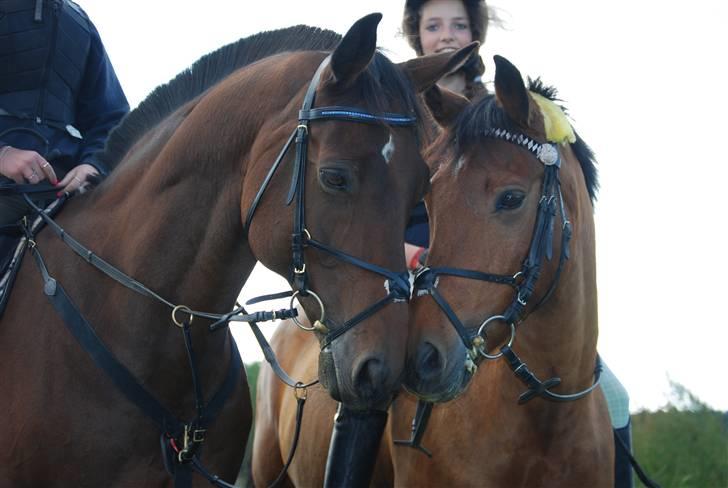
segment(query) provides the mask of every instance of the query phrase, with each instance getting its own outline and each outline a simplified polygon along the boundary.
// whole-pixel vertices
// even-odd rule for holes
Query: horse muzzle
[[[336,354],[334,345],[329,345],[319,353],[319,379],[321,383],[328,391],[332,398],[354,410],[386,410],[399,383],[392,381],[390,370],[385,361],[374,353],[361,358],[349,359],[343,354]]]
[[[465,390],[477,368],[470,358],[469,353],[461,342],[457,342],[452,348],[446,349],[434,343],[427,341],[421,341],[412,355],[408,359],[404,379],[404,386],[406,390],[423,400],[437,403],[449,401],[455,398]]]

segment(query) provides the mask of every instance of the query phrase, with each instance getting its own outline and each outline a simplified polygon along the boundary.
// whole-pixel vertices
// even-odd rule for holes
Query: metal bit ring
[[[185,322],[177,320],[177,311],[189,314],[189,324],[191,324],[194,318],[194,316],[190,308],[184,305],[178,305],[173,308],[171,315],[173,321],[178,327],[182,328]]]
[[[484,341],[483,346],[477,349],[478,353],[487,359],[493,360],[499,358],[503,355],[502,351],[494,355],[486,353],[486,347],[487,335],[483,335],[489,323],[496,320],[501,320],[505,321],[505,317],[501,315],[494,315],[485,320],[478,329],[477,336],[483,337]],[[515,337],[515,326],[513,322],[509,323],[511,331],[510,338],[507,345],[510,349],[514,341]]]
[[[321,312],[319,320],[323,324],[325,317],[325,309],[322,301],[318,295],[310,290],[307,290],[307,293],[311,295],[315,298],[318,303]],[[313,331],[318,329],[314,326],[309,327],[304,324],[295,316],[293,316],[292,319],[297,326],[303,330],[308,331]],[[289,308],[293,308],[294,304],[294,300],[301,292],[297,290],[292,294],[290,301]]]

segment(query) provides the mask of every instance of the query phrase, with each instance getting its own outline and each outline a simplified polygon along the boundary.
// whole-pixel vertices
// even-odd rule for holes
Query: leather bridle
[[[544,166],[541,197],[538,204],[538,211],[529,250],[520,270],[512,275],[491,274],[478,271],[448,267],[423,268],[415,277],[414,286],[416,295],[430,295],[448,318],[468,350],[466,368],[473,374],[477,368],[476,360],[479,356],[492,361],[504,356],[517,377],[527,385],[528,390],[520,396],[519,403],[524,403],[536,396],[555,401],[570,401],[584,397],[598,385],[602,368],[599,356],[597,356],[593,384],[585,390],[572,394],[557,394],[548,389],[561,383],[560,378],[555,377],[542,382],[531,372],[511,347],[515,338],[516,326],[522,324],[525,318],[548,299],[556,288],[564,263],[569,257],[569,243],[572,233],[571,224],[566,213],[559,178],[561,159],[557,144],[548,142],[540,143],[522,133],[514,133],[504,129],[488,129],[483,137],[501,140],[521,146],[533,154]],[[515,289],[512,301],[502,314],[487,317],[473,336],[437,289],[439,276],[450,276],[511,286]],[[562,223],[560,259],[553,279],[545,295],[526,313],[526,308],[533,294],[545,260],[552,259],[555,216],[558,212]],[[510,338],[497,354],[488,354],[487,327],[497,321],[502,321],[510,326]]]
[[[321,316],[312,327],[307,327],[294,317],[294,321],[304,330],[315,330],[322,334],[321,349],[325,349],[336,339],[390,303],[409,301],[410,293],[409,277],[407,272],[394,272],[355,257],[321,242],[312,237],[305,224],[305,178],[308,159],[307,154],[310,122],[318,120],[338,120],[361,123],[403,127],[415,126],[416,118],[413,114],[409,115],[387,113],[373,114],[357,107],[333,106],[314,108],[315,95],[322,73],[331,60],[328,55],[318,67],[307,89],[299,115],[298,124],[283,147],[260,187],[249,209],[244,227],[247,235],[255,212],[271,180],[294,141],[296,147],[292,179],[286,202],[287,206],[295,201],[292,238],[292,262],[289,282],[296,291],[291,291],[258,297],[248,302],[250,304],[285,297],[305,297],[311,295],[318,303],[321,309]],[[336,328],[330,329],[324,320],[325,312],[323,303],[319,296],[309,288],[307,269],[304,258],[304,251],[308,246],[328,254],[344,262],[383,276],[385,280],[384,287],[387,293],[384,297],[360,312]]]
[[[601,360],[597,354],[593,384],[582,391],[570,394],[559,394],[549,390],[562,382],[558,376],[544,381],[539,380],[535,375],[512,349],[517,326],[524,322],[527,316],[549,299],[556,287],[565,262],[569,257],[569,243],[572,233],[571,224],[566,213],[560,186],[559,173],[561,159],[557,144],[548,142],[540,143],[521,133],[514,133],[504,129],[491,128],[484,133],[484,137],[501,140],[521,146],[533,154],[545,167],[535,226],[528,253],[519,271],[512,275],[494,274],[460,268],[444,267],[423,268],[415,276],[414,289],[417,296],[430,295],[448,318],[467,349],[466,369],[472,374],[476,373],[478,357],[493,360],[504,357],[517,378],[527,386],[527,390],[519,396],[518,404],[523,404],[537,396],[550,401],[565,402],[583,398],[596,388],[599,383],[602,370]],[[512,286],[514,290],[514,298],[502,314],[490,316],[483,321],[475,334],[471,334],[449,304],[437,289],[440,276],[449,276]],[[562,224],[561,249],[559,262],[553,279],[546,293],[528,312],[526,308],[532,296],[545,259],[551,260],[553,252],[554,219],[558,211]],[[434,404],[420,399],[412,424],[411,438],[407,440],[394,440],[395,444],[414,448],[432,457],[431,453],[421,444]],[[502,321],[510,325],[510,337],[507,343],[501,347],[499,353],[489,355],[487,343],[487,327],[495,321]]]

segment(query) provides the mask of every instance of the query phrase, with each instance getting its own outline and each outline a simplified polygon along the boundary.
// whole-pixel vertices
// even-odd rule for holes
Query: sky
[[[599,352],[630,393],[632,410],[661,408],[668,400],[669,380],[679,382],[712,407],[728,411],[728,387],[723,376],[728,320],[722,309],[728,269],[724,255],[728,247],[725,228],[727,167],[725,120],[728,110],[723,90],[728,3],[721,0],[672,1],[494,0],[490,2],[500,21],[491,27],[481,53],[486,63],[485,80],[493,80],[492,54],[501,54],[513,62],[524,76],[539,77],[557,87],[578,132],[595,151],[599,165],[601,188],[595,210],[599,299]],[[371,0],[367,2],[324,0],[257,2],[225,0],[190,1],[186,0],[79,0],[98,28],[132,107],[137,105],[156,86],[166,82],[203,55],[223,45],[258,32],[298,24],[316,25],[344,33],[356,19],[373,12],[384,13],[377,40],[395,62],[415,56],[399,33],[404,0]],[[285,280],[258,266],[242,291],[241,299],[288,289]],[[263,357],[244,323],[232,327],[245,362],[258,361]]]

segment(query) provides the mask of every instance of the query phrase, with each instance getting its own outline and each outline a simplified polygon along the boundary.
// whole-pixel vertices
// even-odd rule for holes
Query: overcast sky
[[[482,53],[487,65],[486,79],[493,79],[492,54],[507,56],[522,72],[556,86],[572,117],[576,129],[597,153],[602,187],[596,207],[600,330],[599,352],[631,393],[632,409],[658,407],[666,403],[667,377],[680,382],[712,406],[728,411],[728,389],[723,377],[728,320],[722,308],[727,288],[726,188],[726,105],[724,90],[727,2],[719,0],[667,1],[648,0],[570,1],[493,0],[502,25],[491,27]],[[189,1],[155,0],[79,0],[99,29],[130,102],[134,107],[157,85],[165,82],[204,54],[237,39],[262,31],[302,23],[329,28],[342,33],[358,18],[373,11],[385,14],[379,29],[379,42],[396,62],[414,55],[398,33],[404,1],[382,0],[359,2],[324,0],[255,2],[224,0]],[[257,269],[243,293],[246,298],[287,286],[283,280]],[[233,328],[246,363],[263,357],[242,324]]]

